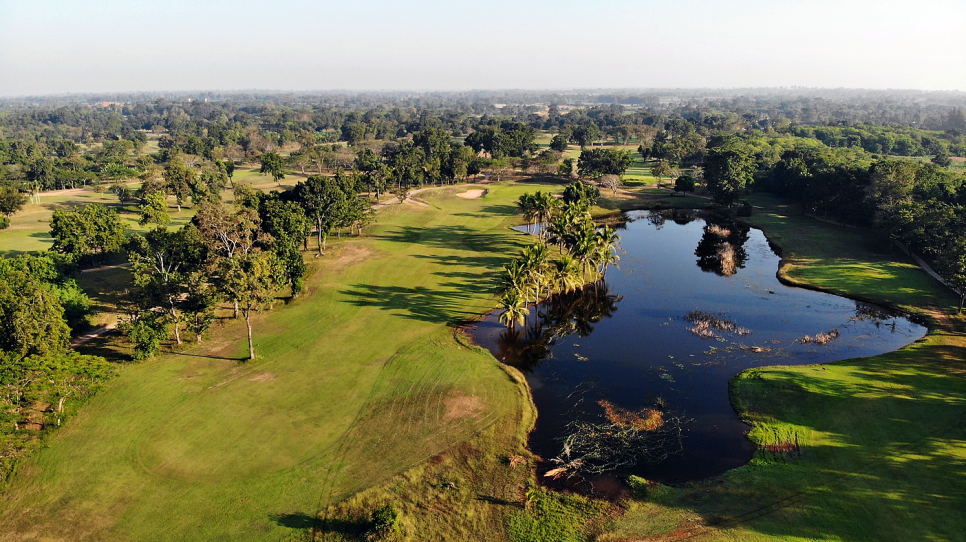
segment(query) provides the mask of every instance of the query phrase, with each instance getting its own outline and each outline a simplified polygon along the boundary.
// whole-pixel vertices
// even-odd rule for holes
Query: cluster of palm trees
[[[518,207],[522,213],[527,227],[529,233],[534,223],[545,224],[554,211],[560,208],[562,201],[552,194],[547,192],[538,191],[534,193],[527,193],[521,196],[517,202]],[[544,238],[546,227],[542,227],[538,233]]]
[[[540,222],[539,242],[525,248],[518,257],[505,267],[502,276],[503,293],[500,300],[500,321],[512,329],[516,324],[525,325],[530,303],[535,307],[544,299],[557,294],[573,292],[589,283],[595,283],[604,278],[607,267],[618,262],[619,237],[614,229],[607,226],[596,226],[589,212],[589,202],[581,199],[565,202],[548,193],[537,192],[520,196],[518,204],[529,226],[535,220]]]

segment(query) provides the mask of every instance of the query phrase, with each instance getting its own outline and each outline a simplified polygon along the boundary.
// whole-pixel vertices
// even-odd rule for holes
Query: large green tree
[[[327,236],[339,222],[340,218],[339,212],[344,205],[347,197],[341,185],[333,178],[317,175],[313,175],[303,182],[298,183],[292,193],[292,197],[304,210],[306,215],[312,222],[316,231],[318,243],[318,255],[323,255]]]
[[[737,198],[746,191],[753,181],[753,175],[756,169],[754,158],[748,146],[737,140],[730,140],[720,145],[709,149],[705,157],[704,166],[704,176],[706,185],[714,200],[719,203],[732,205]]]
[[[259,158],[261,164],[260,173],[271,175],[276,183],[285,177],[284,170],[284,162],[280,155],[274,152],[268,152],[261,155]]]
[[[2,186],[0,189],[0,215],[0,229],[4,229],[9,226],[9,217],[20,211],[27,201],[27,195],[23,193],[11,186]]]
[[[51,228],[50,233],[54,240],[53,250],[68,255],[76,261],[89,257],[94,265],[100,257],[102,261],[106,254],[118,251],[123,243],[127,226],[122,223],[117,212],[112,209],[99,204],[89,204],[79,209],[69,210],[58,210],[53,213],[50,224]]]
[[[627,169],[633,162],[630,152],[618,149],[608,148],[583,149],[578,160],[578,172],[583,177],[598,180],[605,175],[615,175],[619,177],[623,176]]]

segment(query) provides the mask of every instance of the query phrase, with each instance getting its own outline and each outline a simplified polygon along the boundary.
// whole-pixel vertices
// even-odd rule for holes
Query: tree
[[[260,223],[260,218],[254,209],[244,207],[237,209],[225,204],[204,205],[193,220],[202,238],[208,247],[210,256],[216,259],[230,259],[239,254],[246,254],[252,251],[261,238]]]
[[[15,258],[0,258],[0,351],[13,352],[21,356],[40,355],[63,352],[67,349],[70,332],[66,319],[64,303],[51,283],[37,270],[33,256],[23,256]]]
[[[280,155],[274,152],[269,152],[262,154],[259,158],[261,163],[260,174],[270,174],[275,182],[278,183],[285,175],[283,170],[284,166],[284,162]]]
[[[938,153],[931,159],[931,163],[936,164],[942,167],[948,167],[952,165],[952,160],[948,154],[942,153]]]
[[[616,196],[618,188],[620,187],[622,183],[620,177],[616,175],[610,174],[606,174],[601,177],[600,183],[603,187],[607,188],[612,189],[614,195]]]
[[[598,180],[604,175],[611,175],[622,176],[633,161],[629,152],[623,150],[608,148],[596,148],[582,150],[578,160],[578,172],[583,177]]]
[[[233,176],[235,169],[235,163],[233,159],[228,159],[224,161],[219,163],[218,162],[219,167],[222,167],[226,174],[230,182],[234,181],[233,180]]]
[[[556,134],[552,139],[549,146],[550,149],[560,152],[566,151],[568,146],[568,138],[561,134]]]
[[[599,198],[600,192],[598,188],[580,181],[575,181],[564,188],[563,197],[563,202],[569,206],[577,206],[586,209],[595,204]]]
[[[527,306],[527,300],[520,290],[515,288],[510,288],[505,291],[500,300],[500,307],[502,311],[499,317],[501,323],[502,323],[511,329],[515,328],[516,324],[524,325],[526,321],[526,317],[529,313]]]
[[[277,255],[283,274],[291,289],[293,297],[297,297],[302,290],[304,276],[308,270],[300,249],[311,227],[310,223],[301,206],[294,202],[281,200],[276,196],[265,195],[259,208],[262,230],[272,237],[268,247]]]
[[[163,192],[155,192],[144,196],[144,202],[138,207],[141,217],[138,223],[142,226],[149,224],[154,224],[159,227],[163,227],[170,223],[170,216],[168,212],[167,195]]]
[[[120,327],[134,346],[132,358],[136,361],[142,361],[155,355],[160,349],[160,343],[167,335],[167,322],[165,315],[149,311],[139,313],[133,320],[123,323]]]
[[[251,318],[253,312],[270,309],[275,299],[274,295],[283,280],[277,256],[270,252],[253,252],[222,261],[220,272],[221,278],[221,288],[227,297],[239,305],[244,316],[248,333],[249,353],[249,360],[255,359]]]
[[[14,187],[8,186],[0,187],[0,214],[7,218],[20,211],[27,202],[27,195],[22,193]]]
[[[386,182],[389,177],[389,173],[388,169],[377,154],[371,148],[364,148],[358,153],[354,163],[356,169],[361,172],[363,181],[369,188],[370,192],[375,191],[377,201],[380,193],[385,189]]]
[[[575,163],[573,158],[564,158],[558,168],[558,174],[564,177],[568,178],[572,178],[574,173],[574,165]]]
[[[78,210],[59,210],[54,212],[50,222],[51,226],[50,234],[54,239],[52,250],[68,255],[76,261],[89,256],[94,265],[99,254],[102,258],[108,253],[119,250],[123,242],[127,228],[121,221],[116,211],[99,204],[89,204]]]
[[[733,203],[752,183],[755,166],[754,158],[746,145],[738,141],[732,140],[708,150],[704,163],[704,175],[707,188],[716,202],[726,204],[730,207]]]
[[[949,245],[938,261],[938,272],[943,279],[955,289],[959,296],[959,303],[958,312],[962,312],[963,306],[966,299],[966,240],[960,236],[956,236],[950,241]]]
[[[657,160],[651,167],[651,174],[658,179],[658,185],[660,185],[663,179],[663,178],[672,176],[674,170],[670,164],[665,160]]]
[[[675,184],[675,191],[683,193],[694,192],[696,186],[696,182],[695,178],[689,175],[681,175],[676,179]]]
[[[137,297],[142,311],[152,311],[156,308],[163,309],[174,328],[176,342],[181,345],[180,327],[184,320],[182,307],[187,288],[187,276],[200,269],[206,259],[205,247],[196,226],[190,225],[177,230],[169,231],[161,227],[149,232],[144,236],[136,235],[131,238],[128,244],[128,251],[134,274],[135,284],[140,287]]]
[[[591,123],[588,125],[574,127],[571,133],[571,139],[581,146],[582,149],[596,141],[600,138],[600,130],[597,124]]]
[[[316,175],[312,175],[304,182],[299,182],[293,191],[292,197],[303,209],[307,217],[311,220],[315,227],[318,241],[318,252],[320,256],[324,254],[325,240],[332,229],[339,222],[338,210],[347,198],[341,186],[334,179]]]
[[[866,190],[866,200],[875,208],[875,222],[878,227],[884,229],[891,229],[895,222],[896,211],[901,204],[911,201],[919,167],[916,163],[905,160],[883,160],[873,164],[870,170],[869,184]]]
[[[168,194],[175,196],[179,214],[180,213],[185,200],[191,194],[191,187],[195,182],[195,174],[181,158],[171,160],[165,168],[163,175]]]

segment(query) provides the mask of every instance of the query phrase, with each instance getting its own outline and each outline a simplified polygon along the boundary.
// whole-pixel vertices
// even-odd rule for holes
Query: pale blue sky
[[[260,1],[108,0],[0,0],[0,95],[114,91],[274,89],[286,90],[391,89],[445,90],[515,88],[546,89],[656,87],[716,87],[782,86],[947,89],[966,90],[966,0],[661,0],[506,1],[448,2],[435,0],[338,2],[293,0]]]

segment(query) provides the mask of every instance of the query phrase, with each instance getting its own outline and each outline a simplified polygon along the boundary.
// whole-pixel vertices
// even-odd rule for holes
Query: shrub
[[[366,536],[367,540],[377,541],[386,540],[392,540],[401,534],[400,514],[396,508],[391,504],[387,504],[377,509],[373,512],[371,517],[372,527]]]

